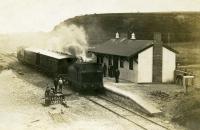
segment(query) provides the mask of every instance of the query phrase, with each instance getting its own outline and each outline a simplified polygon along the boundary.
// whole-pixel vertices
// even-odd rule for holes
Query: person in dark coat
[[[47,98],[50,94],[50,90],[51,90],[49,86],[48,85],[45,91],[45,95]]]
[[[119,77],[120,73],[119,69],[116,69],[115,72],[115,82],[118,83],[119,81]]]
[[[103,68],[103,72],[105,78],[107,74],[107,66],[104,62]]]
[[[58,77],[55,77],[54,80],[55,92],[56,93],[57,92],[58,82]]]
[[[113,77],[113,66],[111,64],[109,67],[109,76],[112,77]]]
[[[108,76],[111,77],[111,65],[109,65],[108,68]]]
[[[51,100],[50,93],[51,90],[49,86],[48,85],[45,91],[45,105],[50,105],[51,104]]]

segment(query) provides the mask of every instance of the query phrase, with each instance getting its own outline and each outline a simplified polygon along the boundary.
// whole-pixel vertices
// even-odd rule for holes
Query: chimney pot
[[[115,36],[116,39],[119,39],[120,37],[118,31]]]
[[[131,39],[136,39],[134,31],[131,35]]]

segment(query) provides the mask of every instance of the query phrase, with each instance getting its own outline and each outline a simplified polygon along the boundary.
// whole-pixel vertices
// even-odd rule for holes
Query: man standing
[[[107,73],[107,67],[105,63],[104,62],[103,71],[104,77],[106,77]]]
[[[45,91],[45,95],[47,98],[50,94],[50,88],[47,84],[47,87]]]
[[[108,76],[111,77],[111,65],[109,65],[108,68]]]
[[[63,81],[61,77],[60,78],[58,82],[59,87],[59,91],[62,93]]]
[[[55,89],[55,93],[57,93],[58,80],[58,77],[55,77],[54,82]]]
[[[115,82],[118,83],[119,82],[119,78],[120,72],[117,68],[115,71]]]
[[[51,103],[50,91],[51,91],[49,86],[47,84],[47,87],[45,91],[45,105],[50,105]]]

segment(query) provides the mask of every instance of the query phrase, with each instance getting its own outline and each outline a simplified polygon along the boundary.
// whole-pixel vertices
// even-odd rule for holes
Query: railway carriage
[[[66,54],[63,54],[55,52],[39,49],[31,48],[28,48],[24,49],[20,49],[17,54],[17,57],[21,62],[32,66],[38,68],[44,72],[51,76],[55,76],[58,74],[67,73],[67,67],[72,64],[76,61],[76,58],[74,56]]]

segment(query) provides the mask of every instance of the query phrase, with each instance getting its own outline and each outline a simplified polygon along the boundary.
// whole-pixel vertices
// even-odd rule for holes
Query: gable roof
[[[51,51],[47,50],[40,49],[36,48],[27,48],[24,50],[28,51],[32,51],[31,52],[37,53],[48,56],[49,57],[51,57],[57,59],[58,59],[73,58],[74,56],[66,54],[63,54]]]
[[[153,45],[153,40],[137,40],[124,38],[121,38],[117,39],[111,39],[102,44],[96,46],[96,47],[89,49],[90,52],[105,54],[116,55],[120,56],[124,56],[128,57],[136,54],[149,47]]]
[[[168,45],[164,45],[162,46],[169,50],[173,52],[178,54],[179,52],[176,50],[172,48]]]
[[[91,48],[87,51],[91,52],[103,54],[107,54],[112,55],[122,56],[129,57],[135,55],[148,48],[152,46],[153,46],[154,43],[153,40],[138,40],[123,38],[118,38],[120,39],[113,38],[115,39],[111,39],[102,44],[98,45],[93,48]],[[163,47],[164,47],[171,51],[175,53],[179,53],[177,51],[166,45],[163,45]]]

